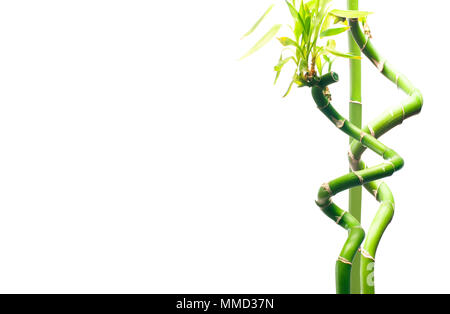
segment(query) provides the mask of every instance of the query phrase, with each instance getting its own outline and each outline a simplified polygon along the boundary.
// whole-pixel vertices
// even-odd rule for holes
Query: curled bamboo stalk
[[[358,162],[358,167],[352,172],[324,184],[320,187],[316,203],[327,216],[349,232],[348,238],[341,251],[336,263],[336,285],[337,293],[344,294],[350,293],[350,279],[352,262],[364,239],[365,233],[357,219],[333,203],[332,196],[354,187],[364,185],[379,195],[377,199],[383,202],[371,228],[370,241],[366,243],[365,248],[371,249],[380,237],[391,218],[394,206],[393,199],[390,192],[385,184],[376,185],[377,180],[390,176],[404,166],[404,159],[392,149],[386,146],[365,129],[360,129],[337,112],[330,102],[326,88],[331,84],[338,81],[338,74],[331,72],[318,79],[318,83],[312,87],[312,96],[320,111],[339,129],[354,139],[354,143],[360,143],[360,150],[364,150],[363,147],[368,148],[383,158],[384,162],[376,166],[368,167],[357,158],[361,155],[352,156],[354,160]],[[373,262],[368,254],[375,253],[362,251],[362,262],[365,266],[367,261]],[[411,102],[411,109],[421,107],[421,101]],[[382,120],[382,125],[392,123],[390,118],[386,121]],[[401,83],[405,82],[402,78]]]
[[[378,138],[396,126],[402,124],[404,120],[421,112],[423,103],[423,99],[422,95],[405,76],[396,71],[375,49],[370,39],[361,28],[357,19],[349,19],[352,35],[364,55],[368,57],[371,61],[383,75],[409,96],[400,104],[388,110],[364,127],[362,131],[371,134],[374,138]],[[393,196],[388,186],[383,181],[377,181],[364,184],[364,187],[380,202],[380,206],[370,226],[364,246],[361,250],[361,292],[367,294],[375,293],[374,276],[375,257],[377,248],[383,234],[393,217],[395,208],[395,204]],[[363,153],[367,148],[359,142],[355,140],[351,144],[349,154],[349,161],[354,171],[360,171],[367,168],[364,162],[360,160]]]
[[[336,264],[336,287],[338,293],[350,293],[350,277],[352,262],[364,238],[364,232],[356,218],[349,213],[344,211],[332,202],[331,197],[342,191],[353,187],[362,185],[380,202],[380,206],[367,234],[367,238],[361,251],[361,293],[374,293],[374,266],[377,247],[385,230],[393,217],[395,205],[393,196],[389,188],[381,179],[391,175],[403,167],[404,161],[396,152],[383,144],[377,139],[382,135],[408,118],[420,112],[423,104],[423,98],[420,91],[416,89],[406,77],[394,70],[390,64],[379,55],[368,38],[361,29],[357,19],[350,19],[349,23],[354,37],[362,52],[367,56],[383,75],[393,82],[408,95],[407,99],[397,106],[389,110],[363,128],[360,129],[340,115],[332,106],[325,93],[325,87],[339,79],[336,73],[329,73],[320,79],[320,83],[312,88],[312,95],[319,109],[342,131],[354,139],[349,152],[349,159],[353,172],[324,184],[319,189],[317,204],[327,216],[350,232]],[[367,147],[385,159],[382,164],[369,168],[360,158]]]

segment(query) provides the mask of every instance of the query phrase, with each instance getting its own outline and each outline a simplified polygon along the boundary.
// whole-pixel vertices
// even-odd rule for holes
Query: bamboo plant
[[[340,294],[355,293],[355,285],[358,293],[371,294],[375,292],[374,275],[375,255],[382,236],[393,216],[395,207],[394,198],[388,186],[382,179],[392,175],[403,167],[404,159],[392,149],[383,144],[378,138],[408,118],[419,113],[423,103],[422,95],[405,76],[396,71],[378,52],[372,43],[370,31],[367,25],[367,19],[371,12],[357,11],[358,1],[349,0],[349,10],[331,9],[331,0],[312,0],[306,1],[284,0],[293,19],[293,23],[290,27],[291,36],[277,38],[284,48],[275,69],[275,83],[286,64],[293,64],[294,73],[284,97],[290,92],[293,86],[311,88],[312,97],[318,108],[339,130],[351,137],[348,155],[351,172],[323,184],[319,189],[316,203],[323,213],[348,232],[348,237],[336,261],[336,291]],[[365,126],[361,128],[361,91],[360,62],[351,62],[351,87],[350,111],[352,120],[345,118],[332,106],[329,86],[339,81],[339,75],[331,70],[335,58],[346,58],[357,61],[361,59],[360,52],[366,56],[383,76],[392,82],[408,96],[401,104],[391,108]],[[366,234],[360,223],[358,204],[361,198],[357,194],[353,200],[356,204],[354,212],[346,211],[333,202],[332,197],[340,192],[363,186],[381,204]],[[282,29],[282,24],[275,24],[242,58],[249,56],[270,41]],[[341,52],[336,49],[336,41],[332,38],[348,32],[350,37],[350,53]],[[360,158],[367,148],[371,150],[383,158],[383,162],[375,166],[369,166]],[[360,279],[360,287],[350,279],[357,252],[361,252]],[[250,35],[272,9],[272,5],[244,36]]]

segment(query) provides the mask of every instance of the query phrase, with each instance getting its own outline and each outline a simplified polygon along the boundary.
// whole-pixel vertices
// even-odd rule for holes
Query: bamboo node
[[[337,216],[336,224],[339,224],[342,219],[346,213],[345,210],[338,218]]]
[[[329,102],[333,101],[332,100],[332,97],[329,87],[327,86],[324,91],[323,93],[325,97],[326,97]]]
[[[386,162],[391,165],[393,166],[395,172],[396,168],[395,165],[392,161],[388,160]]]
[[[332,119],[334,124],[335,124],[336,127],[340,129],[344,127],[346,119],[345,121],[345,119],[341,120],[338,120],[333,117]]]
[[[326,108],[330,105],[330,103],[328,100],[326,104],[322,106],[320,106],[316,107],[320,110],[322,110]]]
[[[326,193],[327,192],[331,197],[332,193],[331,189],[328,183],[325,183],[320,186],[324,189],[325,189]]]
[[[376,200],[377,198],[377,197],[380,187],[383,183],[384,182],[380,182],[377,187],[375,191],[374,192],[374,196]]]
[[[360,135],[360,140],[359,140],[361,144],[363,139],[363,138],[368,135],[367,134],[367,132],[366,134],[363,130]]]
[[[369,41],[369,37],[366,37],[366,40],[364,44],[361,48],[362,53],[365,49]]]
[[[360,175],[355,171],[352,172],[357,176],[357,177],[361,184],[362,185],[364,184],[364,180],[362,176]]]
[[[372,35],[368,24],[367,21],[363,21],[363,24],[364,34],[367,35],[368,38],[372,38]]]
[[[370,255],[366,250],[362,249],[361,250],[361,255],[366,258],[372,260],[374,262],[375,262],[375,258]]]
[[[372,61],[377,68],[380,72],[383,72],[386,61],[387,60],[383,59],[379,61],[375,60],[377,59],[371,58]]]
[[[363,105],[362,104],[362,102],[353,100],[350,100],[350,103],[355,104]]]
[[[373,128],[369,123],[367,126],[370,132],[373,137],[377,137],[376,136],[375,132]]]
[[[352,169],[353,170],[357,170],[359,166],[359,160],[354,157],[354,156],[350,149],[348,152],[349,162]]]
[[[323,203],[323,204],[319,201],[315,201],[316,205],[322,210],[323,210],[331,205],[333,202],[331,198],[328,198],[326,203]]]
[[[339,263],[340,262],[348,265],[352,265],[352,263],[346,259],[340,256],[338,258]]]

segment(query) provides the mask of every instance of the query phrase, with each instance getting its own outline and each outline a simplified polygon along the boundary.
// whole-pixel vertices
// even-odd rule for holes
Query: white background
[[[246,61],[236,61],[274,22],[290,23],[289,14],[282,0],[254,35],[244,41],[239,38],[273,1],[267,0],[193,1],[0,1],[0,292],[295,293],[334,293],[334,264],[347,234],[319,211],[314,202],[319,185],[347,172],[347,137],[337,131],[316,108],[307,89],[294,89],[287,99],[281,98],[290,75],[287,71],[275,88],[273,68],[279,57],[280,45],[275,41]],[[448,1],[361,1],[360,8],[376,12],[369,20],[376,47],[424,93],[424,111],[381,139],[405,158],[405,169],[387,180],[398,202],[395,216],[377,252],[376,283],[378,293],[449,292],[449,260],[448,151],[448,52]],[[364,122],[400,101],[404,96],[364,59]],[[347,116],[348,68],[346,59],[335,64],[342,80],[332,88],[335,107]],[[377,203],[365,193],[363,222],[366,229],[377,208]],[[347,192],[335,197],[336,203],[346,208]],[[381,160],[368,152],[365,158],[371,165]],[[347,49],[345,34],[338,44],[342,51]],[[345,9],[345,1],[335,0],[335,7]]]

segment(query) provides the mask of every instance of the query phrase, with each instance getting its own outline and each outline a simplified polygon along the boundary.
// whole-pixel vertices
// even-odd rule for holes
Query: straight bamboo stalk
[[[351,123],[360,128],[362,125],[362,111],[361,66],[361,60],[355,59],[350,59],[350,92],[349,115],[349,119]],[[362,191],[361,185],[349,190],[349,213],[361,223]],[[353,261],[353,265],[351,275],[351,294],[360,294],[360,253],[358,252]],[[357,56],[361,56],[360,50],[351,33],[349,33],[348,38],[350,53]],[[358,10],[358,0],[348,0],[347,5],[349,10]],[[350,144],[354,139],[350,138]]]

